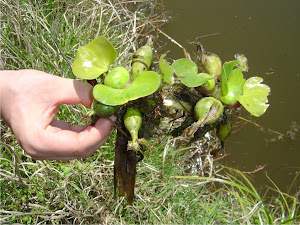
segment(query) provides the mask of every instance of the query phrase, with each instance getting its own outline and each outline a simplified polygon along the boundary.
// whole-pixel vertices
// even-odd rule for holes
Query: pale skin
[[[22,148],[34,159],[44,159],[67,160],[79,158],[86,158],[92,155],[106,140],[113,129],[112,123],[107,119],[102,118],[97,120],[94,126],[89,125],[83,126],[71,126],[63,121],[58,121],[54,119],[60,105],[64,104],[71,105],[81,104],[88,107],[92,104],[93,98],[91,85],[87,83],[71,79],[56,76],[40,71],[30,69],[15,71],[0,71],[0,102],[1,116],[6,123],[12,130]],[[113,115],[110,119],[114,121],[116,119]]]

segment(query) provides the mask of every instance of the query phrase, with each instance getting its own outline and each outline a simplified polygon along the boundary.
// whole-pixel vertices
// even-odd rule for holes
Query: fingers
[[[95,126],[89,126],[82,128],[77,127],[77,132],[70,130],[68,126],[60,121],[53,122],[45,131],[44,138],[40,140],[45,148],[39,151],[33,158],[40,159],[62,159],[64,160],[78,158],[85,158],[91,156],[100,146],[104,144],[113,129],[113,125],[111,123],[108,119],[101,118],[96,122]],[[38,146],[41,146],[40,142]],[[116,118],[111,118],[114,120]]]
[[[81,126],[75,125],[71,126],[67,123],[63,121],[57,120],[53,120],[51,124],[50,125],[54,127],[56,127],[63,130],[70,130],[76,132],[80,132],[89,126],[90,125]]]
[[[90,84],[80,81],[60,77],[36,70],[24,70],[10,74],[7,78],[10,78],[9,83],[14,84],[6,88],[5,96],[6,102],[1,105],[4,110],[5,107],[5,118],[15,134],[20,144],[26,152],[36,159],[59,159],[64,160],[78,158],[84,158],[91,155],[105,142],[113,128],[112,124],[106,119],[99,119],[94,126],[71,126],[62,121],[55,121],[53,119],[60,105],[65,104],[73,105],[82,104],[86,106],[91,106],[93,99],[92,92],[93,88]]]
[[[45,148],[44,153],[34,158],[45,159],[49,159],[66,160],[78,158],[85,158],[90,156],[102,145],[103,145],[111,132],[113,127],[109,120],[105,119],[99,119],[94,126],[71,126],[63,121],[59,121],[53,120],[49,126],[47,126],[45,136]],[[78,104],[82,104],[89,107],[93,102],[92,85],[84,82],[66,78],[62,78],[54,76],[54,79],[56,79],[55,91],[52,92],[55,103],[58,106],[62,104],[68,104],[73,105]]]
[[[74,105],[78,104],[82,104],[88,107],[92,104],[93,98],[92,89],[93,91],[93,86],[88,83],[87,83],[80,81],[67,78],[54,77],[58,80],[57,81],[55,87],[55,91],[53,91],[53,96],[56,100],[58,105],[65,104]]]

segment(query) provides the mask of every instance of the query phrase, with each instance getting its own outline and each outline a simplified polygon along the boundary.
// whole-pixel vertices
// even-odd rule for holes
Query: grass
[[[168,136],[156,137],[151,142],[156,148],[137,166],[136,197],[132,206],[128,206],[124,198],[115,199],[113,195],[113,168],[115,132],[98,152],[88,159],[63,162],[57,161],[34,161],[19,147],[14,135],[1,119],[0,186],[1,190],[0,223],[42,224],[49,223],[55,224],[122,223],[159,224],[175,223],[184,224],[230,223],[245,224],[299,223],[299,193],[294,196],[281,192],[274,183],[273,191],[278,192],[278,197],[272,198],[260,195],[246,176],[239,171],[217,165],[212,166],[211,157],[204,158],[203,163],[210,169],[199,171],[189,167],[187,159],[190,153],[188,148],[175,148],[175,140]],[[150,19],[156,18],[157,12],[154,8],[154,1],[101,1],[77,0],[56,1],[52,0],[44,1],[22,0],[16,1],[0,0],[0,45],[0,69],[13,69],[32,68],[42,70],[59,76],[74,78],[70,66],[74,59],[77,48],[99,35],[103,35],[111,41],[119,53],[116,64],[129,67],[132,53],[138,44],[139,37],[151,31],[151,26],[146,22]],[[64,106],[60,107],[57,118],[73,124],[83,124],[82,118],[87,110],[82,106]],[[204,146],[209,146],[215,144],[210,141]]]

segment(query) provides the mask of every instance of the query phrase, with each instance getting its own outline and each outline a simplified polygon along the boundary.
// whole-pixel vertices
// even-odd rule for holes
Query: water
[[[218,54],[223,61],[232,60],[235,53],[243,53],[248,59],[250,70],[245,74],[246,78],[254,76],[263,77],[265,83],[271,87],[270,106],[266,113],[261,118],[248,117],[254,122],[262,126],[284,134],[290,129],[292,124],[299,124],[300,107],[298,98],[300,94],[299,86],[300,74],[300,13],[300,0],[267,0],[263,1],[253,0],[232,0],[228,1],[220,0],[211,1],[199,0],[163,0],[167,12],[171,17],[170,22],[161,29],[187,49],[190,53],[195,52],[195,47],[189,43],[198,39],[204,46],[206,50]],[[279,186],[282,191],[287,191],[300,168],[300,156],[299,131],[294,141],[290,138],[280,138],[275,134],[263,131],[257,126],[246,124],[237,131],[237,127],[226,143],[226,152],[232,152],[222,163],[244,171],[252,171],[263,165],[267,164],[264,170],[255,173],[254,183],[260,188],[265,190],[265,186],[272,186],[268,180],[265,173]],[[180,48],[166,39],[165,49],[171,50],[167,56],[175,59],[184,57]],[[293,192],[299,189],[299,177],[292,187]],[[275,138],[275,142],[270,141]]]

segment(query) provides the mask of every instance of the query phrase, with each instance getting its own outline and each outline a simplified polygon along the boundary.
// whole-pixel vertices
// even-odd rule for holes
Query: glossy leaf
[[[204,87],[207,92],[209,92],[213,91],[214,87],[215,87],[215,83],[214,79],[213,79],[206,81],[205,84],[204,83],[202,87]]]
[[[162,76],[164,80],[166,83],[171,85],[174,84],[174,68],[163,58],[167,55],[165,54],[164,54],[160,56],[159,63],[159,68],[162,74]]]
[[[126,103],[129,101],[137,99],[143,97],[147,96],[155,92],[159,88],[161,83],[161,79],[160,75],[155,72],[151,71],[146,71],[139,75],[130,85],[123,89],[115,89],[102,84],[96,85],[93,90],[93,94],[95,99],[100,102],[107,105],[121,105]]]
[[[240,96],[243,92],[243,88],[245,81],[245,80],[243,77],[242,71],[238,68],[236,68],[230,73],[227,81],[228,89],[228,91],[226,95],[225,96],[221,96],[220,99],[224,104],[228,104],[230,105],[235,104],[238,100]]]
[[[72,67],[73,72],[76,77],[84,79],[95,79],[108,70],[109,66],[114,62],[117,56],[116,51],[110,42],[104,37],[100,36],[90,42],[86,45],[79,48],[77,52],[75,60]]]
[[[199,73],[198,75],[198,68],[196,64],[191,60],[185,58],[181,58],[183,59],[176,60],[172,65],[175,70],[175,73],[178,78],[182,83],[188,87],[196,87],[202,85],[207,81],[214,78],[212,76],[206,73]]]
[[[198,73],[198,68],[196,64],[196,63],[191,60],[186,58],[182,58],[175,61],[172,65],[175,70],[176,75],[180,78],[184,77],[187,74],[191,74],[193,75]]]
[[[269,105],[267,96],[269,95],[270,91],[270,87],[266,85],[260,83],[264,80],[260,77],[250,77],[245,83],[243,89],[243,95],[240,96],[239,101],[245,108],[245,109],[253,115],[257,117],[258,117],[264,114],[267,109]]]
[[[183,84],[184,84],[189,87],[197,87],[202,85],[206,83],[207,81],[212,80],[213,80],[213,76],[210,75],[206,73],[200,73],[195,76],[193,77],[186,77],[181,80]]]
[[[238,62],[235,60],[233,61],[226,62],[223,64],[221,78],[222,79],[221,88],[221,93],[223,96],[227,95],[228,91],[228,78],[232,72],[234,68],[237,64]]]

